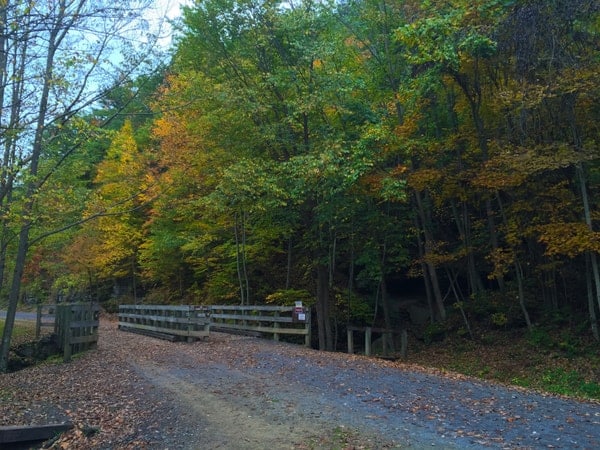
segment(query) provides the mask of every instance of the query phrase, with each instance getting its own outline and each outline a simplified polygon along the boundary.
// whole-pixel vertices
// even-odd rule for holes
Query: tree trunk
[[[316,306],[318,330],[319,350],[333,351],[334,347],[333,342],[333,335],[331,326],[330,307],[328,269],[325,265],[319,263],[316,268],[317,274],[317,302]]]
[[[288,239],[287,246],[287,262],[286,275],[285,288],[286,290],[290,288],[291,279],[292,261],[292,240],[291,235]]]
[[[586,255],[586,283],[588,303],[588,309],[590,318],[591,328],[593,336],[596,341],[600,341],[600,336],[598,328],[598,322],[596,312],[592,282],[592,278],[590,273],[591,259],[592,255],[589,251]]]
[[[471,238],[471,227],[466,203],[462,201],[462,218],[454,201],[451,201],[451,208],[453,212],[455,222],[467,259],[467,263],[466,267],[470,290],[473,295],[483,291],[483,285],[475,264],[475,256],[473,253]]]
[[[446,311],[443,303],[443,299],[439,285],[436,268],[432,263],[428,261],[427,254],[429,249],[433,247],[433,239],[427,225],[427,221],[421,196],[421,192],[415,191],[415,197],[422,227],[423,235],[425,239],[425,261],[431,284],[433,295],[437,309],[437,315],[443,323],[446,319]]]
[[[246,304],[246,297],[245,293],[242,269],[242,261],[241,263],[242,254],[239,233],[239,217],[237,211],[235,214],[234,232],[236,247],[236,266],[238,278],[240,293],[240,301],[242,306]]]
[[[581,194],[584,212],[584,216],[587,227],[593,232],[593,224],[591,215],[591,211],[589,203],[589,198],[587,188],[587,184],[583,165],[581,162],[577,164],[576,169],[577,176],[579,180]],[[590,252],[591,267],[593,278],[596,288],[596,299],[600,310],[600,273],[597,261],[596,254],[592,252]]]
[[[50,88],[53,80],[54,56],[60,42],[65,35],[68,28],[63,30],[63,16],[58,15],[55,27],[50,31],[43,84],[37,116],[36,129],[31,152],[29,171],[30,178],[27,183],[25,191],[27,200],[23,208],[22,215],[25,219],[20,228],[18,245],[11,287],[9,293],[7,313],[0,351],[0,373],[6,372],[8,367],[8,360],[10,345],[18,303],[21,285],[21,281],[24,270],[29,243],[29,234],[32,223],[31,216],[34,210],[35,194],[38,188],[37,183],[38,167],[41,154],[43,141]]]
[[[427,266],[424,262],[425,253],[424,249],[424,245],[422,241],[421,237],[419,233],[417,233],[417,244],[418,252],[422,274],[430,316],[430,319],[433,324],[435,316],[433,295],[429,280],[429,278]],[[421,229],[418,218],[416,215],[414,218],[415,228],[417,230]]]
[[[523,274],[521,266],[517,259],[516,254],[514,257],[514,264],[515,272],[517,280],[518,291],[519,303],[521,309],[528,329],[528,331],[532,331],[532,325],[528,311],[526,307],[524,290],[523,281]]]
[[[15,263],[15,267],[10,291],[6,318],[2,338],[2,343],[0,355],[0,373],[5,373],[8,368],[8,359],[10,346],[19,298],[21,283],[21,279],[23,274],[28,247],[30,223],[28,222],[22,228],[19,237],[19,243]]]
[[[391,314],[390,300],[387,288],[387,284],[385,280],[385,276],[382,275],[381,282],[381,289],[382,305],[384,317],[385,328],[390,330],[393,329],[393,325],[392,321]],[[394,335],[390,333],[386,333],[386,338],[381,341],[390,348],[383,348],[383,354],[386,356],[389,349],[393,354],[395,351]]]

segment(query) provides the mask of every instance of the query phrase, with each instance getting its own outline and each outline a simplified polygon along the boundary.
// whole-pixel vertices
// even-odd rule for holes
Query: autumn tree
[[[533,2],[516,6],[501,25],[502,36],[501,49],[511,55],[509,67],[512,74],[511,82],[503,86],[503,112],[507,120],[503,129],[508,142],[516,149],[514,156],[528,177],[553,181],[544,191],[554,193],[553,205],[548,207],[549,215],[539,219],[534,231],[536,239],[546,247],[545,256],[555,263],[557,256],[583,259],[588,285],[593,280],[596,302],[600,311],[600,278],[597,261],[598,234],[593,213],[596,196],[597,182],[592,175],[599,156],[597,150],[598,129],[595,118],[597,111],[593,105],[598,97],[598,84],[596,75],[598,71],[597,26],[600,8],[597,2],[581,0],[574,3],[561,1]],[[598,335],[592,296],[588,288],[590,319]],[[513,26],[525,31],[516,35],[507,33]]]
[[[145,2],[127,2],[117,5],[109,2],[80,0],[58,0],[50,2],[2,2],[0,9],[1,22],[0,61],[2,72],[0,83],[1,118],[3,127],[2,142],[4,154],[1,173],[3,220],[15,217],[9,213],[15,208],[20,211],[19,217],[3,224],[5,232],[11,229],[18,236],[14,253],[14,268],[8,294],[8,309],[0,353],[0,371],[5,371],[16,309],[32,231],[37,224],[33,215],[40,192],[52,177],[52,170],[43,172],[44,150],[64,127],[99,98],[111,87],[127,78],[139,64],[138,50],[131,47],[131,36],[140,33],[136,26]],[[77,149],[79,145],[72,145],[59,164]],[[1,257],[5,257],[7,238],[4,234]],[[14,194],[16,185],[22,190],[17,203]],[[116,56],[120,50],[124,56],[119,62]]]
[[[142,240],[142,231],[147,205],[150,199],[148,191],[153,181],[148,177],[147,166],[144,156],[139,150],[133,134],[131,122],[126,122],[114,136],[104,159],[98,164],[93,182],[95,187],[94,192],[88,200],[83,218],[95,218],[86,222],[79,231],[80,239],[89,240],[87,255],[82,263],[101,280],[110,280],[129,279],[133,295],[135,299],[138,280],[138,253]],[[78,251],[77,247],[72,247],[71,252]]]

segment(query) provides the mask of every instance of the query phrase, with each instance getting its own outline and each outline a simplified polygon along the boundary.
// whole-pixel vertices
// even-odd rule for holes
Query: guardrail
[[[176,336],[187,338],[188,341],[209,336],[210,328],[210,311],[207,307],[186,305],[119,305],[119,329],[127,331],[137,331],[163,338],[167,338]]]
[[[225,305],[211,305],[211,326],[225,331],[245,331],[271,334],[274,340],[279,340],[280,335],[297,335],[304,336],[305,346],[310,347],[311,335],[311,324],[310,311],[302,308],[283,306],[247,306]]]
[[[63,358],[65,362],[70,361],[72,354],[95,348],[98,340],[98,333],[100,308],[98,304],[59,304],[55,305],[55,331],[58,345],[63,352]]]

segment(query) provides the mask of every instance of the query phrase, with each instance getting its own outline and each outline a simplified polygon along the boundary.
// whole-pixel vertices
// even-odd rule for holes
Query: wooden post
[[[371,350],[372,332],[372,328],[370,327],[366,327],[365,330],[365,353],[366,357],[371,355]]]
[[[309,310],[305,312],[306,314],[305,319],[306,317],[305,328],[305,346],[309,348],[311,347],[311,314],[310,310]]]
[[[400,355],[402,358],[406,358],[407,354],[408,338],[406,329],[401,330],[401,346]]]
[[[211,309],[206,307],[207,308],[203,308],[203,313],[206,319],[207,319],[204,325],[204,330],[206,334],[207,337],[210,331],[210,327],[212,322],[211,315],[212,311]]]
[[[353,334],[354,334],[352,329],[349,327],[348,326],[347,333],[347,344],[348,350],[347,350],[349,354],[353,354],[354,353]]]
[[[187,310],[188,325],[187,328],[188,331],[187,342],[190,343],[194,342],[193,332],[195,328],[195,319],[196,313],[193,307],[189,306]]]
[[[36,324],[36,328],[35,335],[36,339],[39,339],[41,334],[42,316],[42,305],[38,303],[37,307]]]
[[[279,334],[276,330],[280,327],[280,325],[278,321],[274,321],[273,324],[274,331],[273,336],[274,341],[279,341]],[[277,318],[279,317],[279,312],[277,311],[274,312],[274,317]]]
[[[58,304],[56,304],[55,309],[54,331],[55,336],[60,336],[60,326],[59,328],[60,322],[60,310],[61,306]]]
[[[71,332],[72,334],[71,325],[71,305],[64,305],[62,313],[63,335],[63,360],[65,363],[71,360],[72,351],[71,344]]]

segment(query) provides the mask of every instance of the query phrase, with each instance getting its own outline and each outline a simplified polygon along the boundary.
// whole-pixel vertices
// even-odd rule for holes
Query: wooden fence
[[[211,327],[226,331],[239,331],[265,333],[272,335],[274,340],[279,340],[280,335],[297,335],[304,336],[305,345],[310,348],[311,334],[311,322],[310,311],[302,308],[283,306],[247,306],[225,305],[212,305],[211,310]]]
[[[365,353],[366,356],[370,356],[372,352],[372,332],[381,333],[383,357],[387,357],[388,347],[389,344],[394,335],[400,335],[401,341],[400,356],[405,359],[407,352],[407,332],[405,329],[399,330],[388,329],[368,327],[347,326],[347,339],[348,353],[354,353],[354,332],[364,333]]]
[[[137,331],[163,338],[176,337],[187,337],[189,341],[194,338],[208,336],[211,328],[226,331],[264,333],[271,335],[277,341],[281,335],[295,335],[304,336],[305,345],[310,346],[311,333],[310,320],[310,312],[302,308],[277,306],[246,306],[224,305],[200,306],[180,305],[176,306],[160,305],[119,305],[119,329],[127,331]]]
[[[209,336],[210,326],[210,310],[206,307],[186,305],[119,305],[119,329],[127,331],[138,331],[164,338],[175,336],[186,338],[189,342],[195,339]]]
[[[54,326],[58,345],[63,352],[63,358],[65,362],[70,361],[72,354],[95,348],[98,340],[98,333],[100,308],[98,304],[86,304],[61,304],[55,305],[55,319]]]

